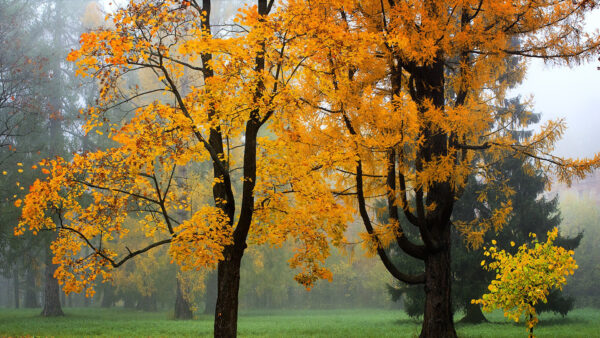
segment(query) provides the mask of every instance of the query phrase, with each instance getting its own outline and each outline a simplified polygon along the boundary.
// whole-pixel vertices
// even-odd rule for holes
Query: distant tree
[[[561,194],[559,203],[564,224],[563,231],[573,236],[583,231],[584,235],[581,243],[575,251],[575,258],[579,267],[565,288],[565,293],[574,297],[578,307],[591,307],[600,308],[600,296],[597,291],[597,284],[600,279],[600,264],[598,260],[600,256],[600,222],[600,201],[597,188],[598,184],[598,174],[592,180],[580,182],[591,190],[579,194],[571,191],[566,191]]]
[[[49,233],[36,238],[13,238],[14,225],[18,223],[18,213],[15,207],[29,185],[42,174],[36,170],[39,161],[46,156],[67,155],[82,145],[81,134],[73,133],[74,120],[83,102],[89,100],[89,87],[74,79],[74,70],[65,60],[67,53],[76,44],[78,34],[83,30],[79,20],[79,13],[86,2],[69,2],[57,0],[32,1],[0,1],[0,34],[4,48],[0,52],[0,81],[3,90],[0,97],[0,133],[0,209],[0,243],[2,249],[0,259],[7,262],[6,266],[28,266],[17,270],[27,271],[26,281],[38,278],[30,276],[37,265],[32,262],[39,262],[39,267],[46,266],[43,275],[44,287],[43,316],[62,315],[60,307],[59,287],[53,275],[55,268],[46,249],[52,237]],[[26,287],[26,303],[37,306],[37,295],[32,297],[30,290],[37,294],[38,288]],[[30,257],[29,262],[18,262],[25,257]]]

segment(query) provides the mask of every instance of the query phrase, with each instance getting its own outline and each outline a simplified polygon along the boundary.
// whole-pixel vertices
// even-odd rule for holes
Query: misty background
[[[51,263],[47,248],[51,237],[46,235],[13,237],[13,228],[18,223],[19,210],[13,203],[27,192],[27,188],[40,174],[29,169],[43,158],[106,147],[95,135],[84,135],[80,128],[79,110],[94,103],[96,88],[94,80],[75,77],[74,65],[64,61],[70,49],[76,49],[79,34],[103,25],[103,15],[125,1],[68,1],[52,0],[36,1],[0,0],[0,37],[3,47],[0,51],[0,82],[2,86],[0,101],[0,308],[43,307],[43,291],[53,279],[46,273]],[[406,289],[394,282],[378,259],[365,256],[358,235],[363,230],[361,222],[349,224],[347,236],[349,243],[344,250],[335,250],[327,265],[333,273],[333,282],[321,281],[310,292],[293,280],[295,272],[288,267],[287,260],[291,255],[291,247],[250,246],[243,260],[240,295],[240,309],[301,309],[384,308],[409,310],[419,296],[418,290]],[[178,270],[160,248],[143,258],[129,262],[115,273],[115,280],[98,283],[97,292],[91,298],[79,294],[61,295],[62,307],[124,307],[147,311],[172,310],[183,297],[193,312],[212,314],[216,297],[216,275],[214,271],[192,272],[181,286],[175,282]],[[531,62],[525,81],[514,90],[514,96],[533,97],[533,111],[541,114],[541,121],[565,117],[569,128],[555,150],[558,155],[570,157],[590,156],[600,150],[600,115],[597,111],[600,107],[600,71],[595,69],[600,63],[578,65],[572,68],[558,68],[538,62]],[[569,187],[554,184],[552,192],[531,190],[537,200],[555,201],[555,208],[550,208],[547,217],[558,220],[565,238],[575,238],[581,234],[575,257],[580,267],[569,281],[564,292],[565,298],[573,299],[573,306],[600,306],[600,296],[595,287],[600,275],[600,248],[597,244],[600,240],[600,174],[596,174]],[[235,14],[243,1],[221,0],[224,5],[214,20],[224,20]],[[598,16],[591,21],[599,27]],[[457,237],[455,246],[461,243]]]

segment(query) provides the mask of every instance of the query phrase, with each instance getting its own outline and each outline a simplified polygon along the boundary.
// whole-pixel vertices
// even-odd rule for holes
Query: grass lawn
[[[134,336],[154,337],[177,336],[211,336],[213,321],[208,315],[191,321],[176,321],[168,319],[169,315],[165,312],[148,313],[121,309],[75,308],[66,308],[66,317],[54,318],[43,318],[39,316],[40,309],[24,310],[0,309],[0,336],[54,336],[58,337],[105,336],[129,337]],[[238,326],[239,336],[244,337],[417,337],[420,330],[420,323],[409,318],[401,311],[390,310],[354,309],[350,310],[298,310],[241,312]],[[572,311],[566,318],[549,314],[544,314],[535,332],[537,337],[600,337],[600,310],[580,309]],[[516,324],[504,320],[501,313],[494,313],[488,316],[492,323],[477,325],[457,325],[459,337],[527,337],[527,331],[522,323]]]

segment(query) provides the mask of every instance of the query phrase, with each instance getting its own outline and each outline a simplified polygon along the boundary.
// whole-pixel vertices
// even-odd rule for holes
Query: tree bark
[[[453,316],[451,302],[451,285],[450,254],[450,231],[449,227],[445,227],[444,235],[448,235],[444,245],[438,250],[429,254],[425,261],[426,268],[425,273],[425,285],[424,287],[426,296],[423,322],[420,337],[441,338],[453,338],[457,337],[453,322]]]
[[[64,314],[61,307],[60,298],[60,291],[59,287],[58,282],[54,276],[54,273],[58,265],[53,264],[51,260],[51,255],[49,252],[46,259],[45,279],[44,306],[41,315],[45,317],[63,316]]]
[[[188,319],[193,319],[193,312],[191,308],[190,304],[184,296],[181,286],[181,283],[178,277],[176,277],[176,296],[174,314],[175,319],[187,320]]]
[[[238,297],[240,278],[240,270],[242,254],[240,253],[235,254],[234,247],[229,247],[225,249],[225,260],[219,262],[218,267],[218,293],[215,311],[214,334],[214,338],[229,338],[236,337],[237,333],[238,301]]]
[[[205,302],[204,314],[208,315],[213,314],[214,316],[216,307],[218,288],[218,274],[216,270],[210,272],[206,283]]]

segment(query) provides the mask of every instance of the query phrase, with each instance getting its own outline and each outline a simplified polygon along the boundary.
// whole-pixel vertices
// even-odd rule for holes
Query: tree
[[[484,256],[489,256],[494,261],[487,263],[484,259],[481,263],[485,268],[496,272],[496,277],[491,283],[488,288],[490,292],[483,295],[481,299],[472,300],[473,303],[483,305],[484,310],[489,311],[500,308],[504,309],[505,316],[518,322],[521,316],[525,315],[527,319],[527,326],[529,330],[529,337],[533,337],[533,330],[538,321],[535,308],[538,303],[546,303],[550,290],[557,288],[561,289],[566,282],[566,276],[573,274],[578,267],[573,258],[574,252],[553,244],[558,235],[558,227],[548,233],[548,240],[544,243],[539,243],[535,234],[530,234],[533,239],[530,248],[526,243],[518,248],[517,252],[513,255],[496,247],[497,242],[493,239],[491,248],[485,248]],[[512,241],[511,246],[516,245]]]
[[[33,282],[35,278],[33,269],[45,267],[48,271],[44,272],[45,295],[43,315],[62,315],[59,302],[58,285],[53,277],[53,268],[46,250],[50,239],[46,236],[35,238],[12,238],[14,225],[18,222],[18,213],[13,204],[25,193],[25,189],[39,174],[28,169],[35,166],[42,157],[70,153],[70,147],[77,147],[77,134],[65,135],[73,123],[71,119],[79,109],[80,102],[86,99],[87,87],[74,79],[72,70],[64,60],[69,46],[76,41],[76,37],[82,30],[78,20],[78,8],[83,2],[66,6],[63,1],[49,0],[34,4],[24,1],[0,1],[2,20],[0,29],[4,48],[0,56],[1,71],[0,80],[2,91],[0,102],[0,122],[3,126],[0,138],[0,165],[3,173],[0,184],[2,193],[2,228],[0,233],[3,243],[1,258],[10,266],[27,265],[27,287],[26,298],[32,306],[38,306],[37,288]],[[18,288],[15,293],[18,300]],[[26,258],[27,262],[19,262]],[[14,273],[16,279],[19,273]]]
[[[276,143],[259,136],[259,131],[275,116],[293,113],[289,91],[303,57],[290,54],[287,45],[299,36],[295,31],[281,30],[295,19],[282,11],[273,11],[275,1],[257,0],[257,6],[245,7],[229,30],[211,30],[211,0],[195,1],[152,0],[132,2],[112,15],[112,26],[81,35],[81,48],[70,53],[68,60],[77,62],[81,76],[92,75],[101,82],[98,103],[85,111],[85,131],[109,136],[114,145],[108,149],[76,154],[71,161],[59,158],[42,161],[40,167],[46,178],[35,182],[24,201],[21,221],[15,232],[22,235],[28,225],[34,234],[43,229],[57,230],[57,237],[51,246],[58,267],[55,273],[66,292],[85,290],[88,295],[94,294],[92,284],[97,277],[108,280],[112,270],[137,256],[160,246],[167,245],[169,254],[184,270],[218,266],[218,295],[215,313],[215,337],[234,337],[236,333],[241,260],[250,234],[253,241],[279,243],[289,237],[296,237],[297,250],[290,265],[300,269],[297,279],[308,287],[321,278],[330,278],[330,273],[320,265],[328,255],[326,238],[331,237],[339,243],[348,217],[335,202],[326,184],[319,177],[308,175],[301,177],[304,195],[296,195],[287,206],[287,220],[278,224],[277,235],[271,233],[268,208],[271,200],[282,201],[280,185],[262,181],[274,173],[266,164]],[[190,182],[174,176],[180,166],[192,167],[201,162],[211,162],[214,175],[206,184],[212,187],[212,203],[189,199]],[[126,242],[127,235],[133,226],[146,232],[147,241],[131,250]],[[121,117],[122,123],[109,119],[110,108],[132,102],[139,107]],[[129,74],[140,72],[149,79],[146,86],[123,87]],[[314,214],[303,206],[313,204],[315,198],[321,201],[318,206],[324,213]],[[144,97],[163,92],[163,99],[147,102]],[[241,191],[235,191],[235,180],[242,180]],[[192,215],[184,219],[180,218],[182,208]],[[236,168],[236,155],[244,160]]]
[[[288,11],[295,13],[303,29],[306,41],[302,54],[311,56],[303,68],[298,122],[280,127],[277,136],[293,145],[314,145],[313,152],[319,153],[339,196],[346,197],[345,205],[355,203],[368,234],[364,238],[366,245],[379,257],[390,273],[400,281],[410,284],[424,284],[426,295],[422,337],[455,337],[451,301],[451,229],[453,224],[475,248],[482,244],[484,235],[490,229],[499,230],[506,222],[511,211],[511,203],[504,203],[487,217],[471,222],[450,221],[454,205],[461,196],[468,177],[474,175],[489,188],[498,183],[490,163],[509,156],[532,159],[534,168],[557,176],[559,180],[570,181],[572,177],[582,177],[598,166],[600,155],[591,160],[562,159],[552,155],[553,144],[562,134],[565,125],[560,121],[548,122],[540,132],[520,142],[504,130],[511,122],[515,113],[496,110],[511,82],[503,76],[512,56],[541,58],[558,63],[568,64],[589,60],[598,50],[598,35],[581,35],[584,15],[595,7],[595,1],[452,1],[339,1],[289,1]],[[385,249],[392,244],[407,255],[422,261],[424,270],[416,274],[406,274],[393,265]],[[386,195],[389,218],[384,224],[376,224],[368,200]],[[407,227],[415,227],[420,237],[415,242],[404,236]],[[498,189],[508,196],[512,192],[501,185]],[[485,190],[478,195],[483,200],[487,199]],[[408,221],[401,225],[401,212]]]
[[[520,244],[526,242],[530,233],[536,233],[541,240],[545,240],[545,234],[561,224],[560,212],[558,208],[558,195],[551,199],[543,195],[547,179],[542,172],[533,170],[530,161],[509,157],[492,164],[496,173],[496,180],[501,180],[513,191],[518,192],[507,198],[503,192],[488,189],[486,200],[478,199],[479,192],[485,189],[485,182],[478,181],[475,177],[470,177],[460,200],[457,201],[453,211],[452,219],[472,221],[479,217],[487,217],[503,203],[510,199],[512,207],[512,212],[510,218],[501,231],[487,234],[486,243],[494,239],[498,241],[498,247],[514,254],[515,248],[509,247],[511,242]],[[457,286],[452,289],[454,309],[460,309],[467,312],[461,322],[479,323],[486,320],[478,305],[471,304],[471,300],[480,297],[487,289],[487,285],[495,276],[480,269],[479,262],[484,258],[482,249],[475,250],[464,245],[462,236],[454,229],[452,235],[452,257],[453,283]],[[533,131],[526,129],[539,122],[541,114],[530,113],[518,97],[507,101],[500,109],[514,111],[518,120],[513,121],[513,126],[507,128],[515,139],[524,140],[532,135]],[[390,288],[392,295],[398,297],[404,294],[408,304],[406,308],[410,315],[422,316],[423,290],[416,290],[412,287]],[[537,312],[552,311],[565,315],[573,308],[573,298],[566,298],[556,289],[548,297],[548,302],[537,307]],[[584,233],[580,233],[570,238],[559,234],[555,244],[569,250],[575,250]]]

